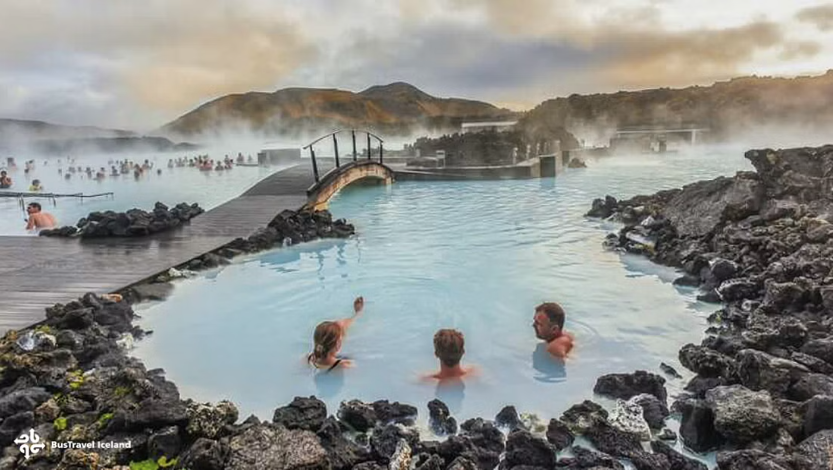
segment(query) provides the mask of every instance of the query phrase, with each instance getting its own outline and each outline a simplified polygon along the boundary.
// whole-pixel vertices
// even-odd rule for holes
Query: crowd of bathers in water
[[[47,167],[51,161],[57,168],[57,173],[68,181],[75,176],[100,181],[132,174],[137,181],[154,170],[154,163],[146,158],[143,162],[135,162],[129,159],[117,160],[109,160],[107,164],[110,168],[109,173],[106,167],[101,167],[97,170],[89,166],[84,167],[77,164],[75,158],[67,157],[44,161],[43,165]],[[235,164],[250,166],[257,166],[250,154],[247,159],[242,153],[238,153],[236,160],[226,155],[224,159],[215,161],[207,155],[201,155],[193,157],[184,157],[168,160],[167,168],[186,167],[197,168],[201,171],[222,171],[231,170]],[[27,205],[26,230],[33,231],[55,228],[57,224],[55,217],[44,211],[39,203],[34,202]],[[11,189],[15,183],[9,173],[19,170],[14,158],[6,158],[6,167],[0,170],[0,189]],[[46,189],[39,179],[32,179],[28,188],[28,192],[41,192]],[[25,165],[24,171],[27,181],[35,171],[35,160],[27,160]],[[156,168],[157,176],[162,174],[162,168]]]
[[[57,173],[68,181],[75,175],[84,178],[98,180],[132,174],[137,180],[154,169],[154,163],[147,159],[142,162],[135,162],[129,159],[108,161],[109,170],[105,167],[95,168],[88,166],[84,167],[76,164],[76,160],[68,156],[65,160],[60,158],[54,161],[58,167]],[[245,157],[239,152],[235,160],[227,155],[222,159],[215,160],[206,155],[200,155],[192,157],[182,157],[168,160],[167,165],[168,169],[184,167],[196,168],[202,171],[224,171],[231,170],[235,165],[256,166],[257,164],[251,156]],[[0,189],[10,189],[13,185],[13,181],[7,172],[18,169],[14,158],[7,158],[6,169],[0,170]],[[28,175],[35,170],[35,160],[25,161],[24,173]],[[29,187],[29,191],[36,192],[45,189],[36,178]],[[162,175],[162,168],[156,168],[157,175]],[[48,165],[49,161],[45,159],[44,166]],[[65,170],[64,163],[68,165]]]
[[[216,160],[210,159],[208,155],[202,155],[190,158],[185,157],[174,159],[169,159],[167,164],[168,168],[183,167],[190,167],[197,168],[201,171],[222,171],[231,170],[236,163],[238,165],[245,164],[249,166],[256,165],[251,155],[246,158],[239,152],[236,160],[231,158],[227,155],[221,160]]]
[[[354,361],[339,354],[345,337],[349,329],[364,310],[364,297],[358,297],[354,302],[354,312],[351,317],[339,320],[325,321],[316,326],[313,336],[313,351],[305,358],[312,367],[328,373],[338,368],[349,368],[355,365]],[[546,342],[546,350],[555,358],[562,360],[567,357],[574,345],[574,337],[564,330],[565,313],[562,307],[554,302],[545,302],[535,307],[532,324],[536,337]],[[433,337],[435,355],[440,364],[438,372],[423,375],[423,379],[440,381],[448,379],[460,378],[477,373],[478,368],[472,365],[462,366],[462,358],[465,352],[465,339],[463,333],[454,329],[439,329]]]

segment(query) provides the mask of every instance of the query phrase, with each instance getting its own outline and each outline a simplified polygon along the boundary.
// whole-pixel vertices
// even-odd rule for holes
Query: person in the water
[[[31,184],[29,188],[29,191],[34,192],[38,192],[43,190],[44,189],[39,179],[34,179]]]
[[[1,171],[0,172],[0,188],[7,189],[5,188],[10,188],[12,185],[12,179],[10,178],[5,170]]]
[[[458,379],[473,374],[478,370],[473,366],[462,366],[461,361],[465,351],[465,341],[462,333],[453,329],[441,329],[435,333],[433,340],[434,343],[435,355],[440,361],[440,369],[437,373],[430,374],[424,377],[426,379],[435,379],[440,381],[444,381],[450,379]]]
[[[42,211],[42,208],[40,204],[36,202],[28,203],[27,211],[28,217],[26,230],[32,230],[51,229],[57,226],[57,223],[55,217],[48,213]]]
[[[545,341],[547,345],[547,351],[553,356],[563,359],[569,354],[574,345],[574,339],[572,335],[564,331],[565,313],[559,304],[552,302],[548,302],[540,304],[536,307],[533,319],[533,327],[538,338]]]
[[[314,367],[328,372],[339,367],[353,367],[353,361],[338,354],[343,343],[343,340],[348,330],[355,320],[362,313],[364,305],[363,297],[357,297],[354,302],[354,313],[350,318],[334,321],[326,321],[319,324],[315,329],[314,336],[313,352],[307,356],[307,362]]]

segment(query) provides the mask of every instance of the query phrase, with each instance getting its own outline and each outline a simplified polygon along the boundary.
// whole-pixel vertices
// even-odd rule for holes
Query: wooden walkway
[[[103,293],[114,292],[163,272],[170,268],[223,246],[235,238],[247,236],[257,228],[265,225],[277,214],[286,209],[297,210],[306,203],[306,191],[312,182],[312,172],[308,162],[278,172],[262,180],[239,197],[206,212],[179,229],[140,238],[116,238],[84,240],[26,236],[0,237],[0,335],[8,330],[26,327],[44,319],[46,307],[71,301],[87,292]]]

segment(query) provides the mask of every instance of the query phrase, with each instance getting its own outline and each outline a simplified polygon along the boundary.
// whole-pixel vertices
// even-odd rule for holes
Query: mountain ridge
[[[132,131],[118,129],[111,129],[87,125],[69,125],[59,124],[38,120],[7,118],[0,118],[0,142],[7,140],[32,140],[74,138],[97,138],[120,137],[134,137],[138,134]]]
[[[605,136],[610,137],[615,129],[627,126],[654,126],[658,127],[696,124],[710,128],[709,138],[717,142],[750,136],[765,140],[777,133],[797,139],[826,135],[833,124],[833,69],[824,74],[812,76],[805,75],[790,78],[774,77],[745,76],[717,82],[707,86],[697,85],[681,88],[662,88],[583,95],[576,94],[546,100],[524,114],[519,123],[520,128],[531,135],[545,135],[548,128],[562,127],[580,137],[606,144]]]
[[[583,140],[604,144],[617,128],[628,126],[661,126],[697,124],[711,129],[707,136],[716,141],[729,140],[743,133],[756,132],[764,136],[774,131],[790,134],[794,141],[824,135],[833,124],[833,74],[833,69],[822,75],[807,75],[789,78],[777,77],[742,76],[704,86],[698,85],[672,89],[667,87],[609,93],[577,94],[545,100],[532,109],[523,113],[506,110],[482,101],[435,97],[406,82],[375,85],[356,92],[334,88],[293,87],[267,92],[232,93],[209,101],[149,134],[175,139],[254,132],[255,138],[307,133],[310,138],[337,128],[367,128],[388,136],[457,132],[463,120],[519,120],[518,128],[534,140],[558,139],[565,129]],[[0,119],[0,148],[9,147],[9,143],[29,140],[134,137],[142,135],[131,131],[90,126],[67,126],[32,120]]]
[[[408,83],[394,82],[386,85],[375,85],[358,92],[332,88],[313,88],[295,87],[280,89],[273,92],[253,92],[229,94],[209,101],[161,127],[156,133],[161,135],[183,137],[220,135],[225,131],[244,131],[272,135],[296,135],[306,133],[313,134],[340,127],[365,127],[391,135],[409,134],[419,129],[447,131],[457,128],[462,120],[514,116],[518,114],[485,102],[458,98],[442,98],[433,96]]]

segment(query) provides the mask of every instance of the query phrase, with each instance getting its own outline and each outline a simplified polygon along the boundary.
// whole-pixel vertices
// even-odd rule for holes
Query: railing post
[[[367,158],[368,160],[371,159],[371,137],[369,133],[367,133]]]
[[[309,146],[313,169],[314,179],[317,184],[319,181],[319,175],[316,160],[315,154],[314,150],[312,146]]]
[[[336,134],[333,134],[333,141],[335,157],[335,165],[337,169],[340,166],[339,157],[338,143]]]
[[[353,155],[353,162],[357,161],[357,157],[356,140],[355,130],[351,130],[352,135],[352,139]]]
[[[380,140],[379,151],[379,163],[382,164],[383,164],[383,144]]]

